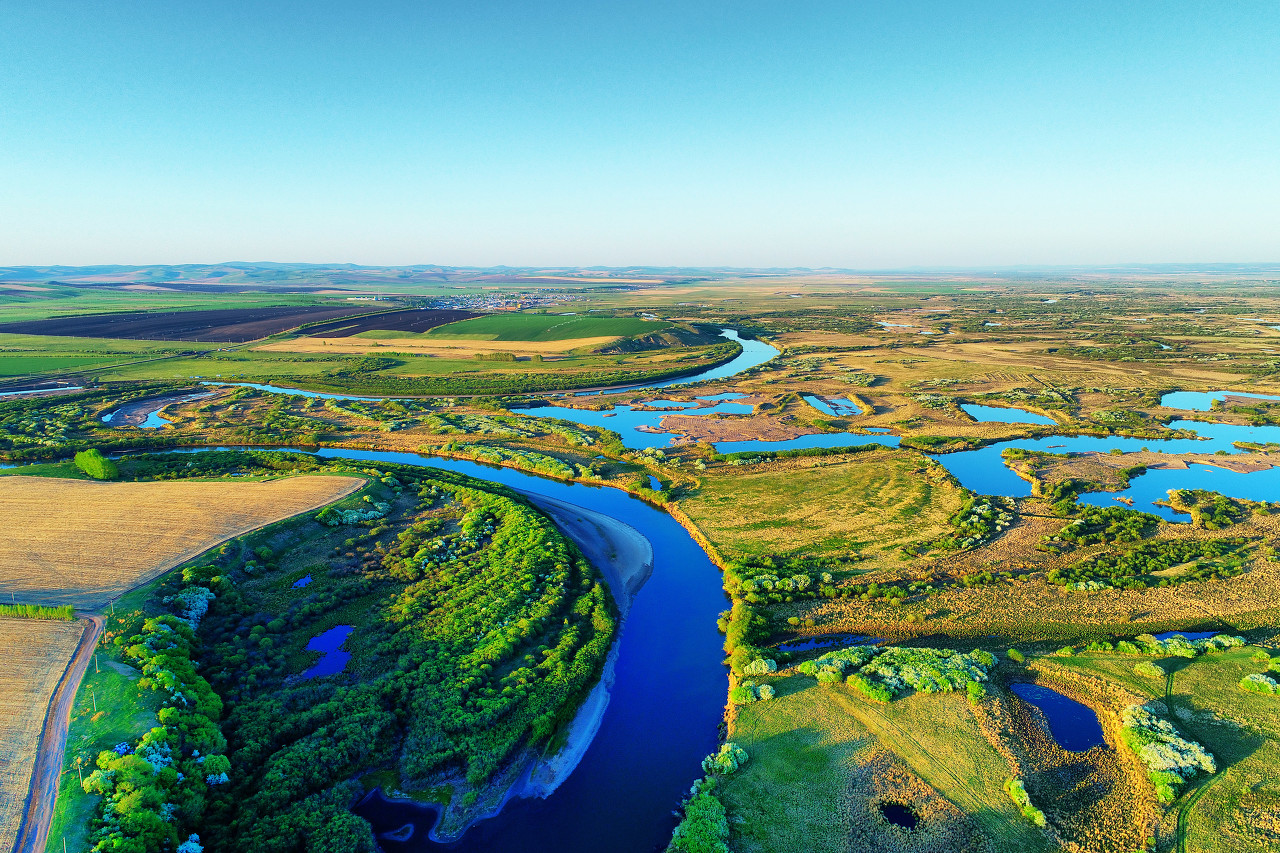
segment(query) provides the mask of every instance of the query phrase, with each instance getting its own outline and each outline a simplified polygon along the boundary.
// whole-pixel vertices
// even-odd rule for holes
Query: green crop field
[[[659,331],[668,328],[670,324],[623,317],[617,318],[551,314],[494,314],[449,324],[430,331],[427,336],[485,340],[518,341],[546,341],[601,337],[620,337]]]

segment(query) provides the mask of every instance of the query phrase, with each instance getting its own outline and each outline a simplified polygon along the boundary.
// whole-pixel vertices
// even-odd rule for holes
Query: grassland
[[[1280,823],[1276,818],[1280,789],[1275,770],[1280,763],[1280,705],[1275,697],[1242,691],[1237,684],[1245,675],[1261,671],[1265,666],[1251,659],[1257,649],[1244,648],[1188,660],[1179,658],[1155,659],[1170,674],[1166,680],[1147,679],[1133,672],[1134,658],[1121,655],[1086,653],[1067,658],[1052,657],[1038,660],[1039,669],[1069,685],[1081,676],[1116,685],[1133,694],[1166,703],[1172,720],[1187,736],[1204,745],[1217,759],[1218,773],[1192,787],[1175,803],[1162,825],[1162,832],[1174,841],[1177,850],[1189,853],[1227,853],[1280,850]]]
[[[17,525],[18,533],[0,539],[0,591],[25,602],[100,607],[111,599],[228,538],[333,501],[357,489],[364,480],[341,476],[292,477],[262,482],[193,482],[103,483],[36,477],[7,476],[0,491],[0,516]]]
[[[1011,771],[1008,763],[983,734],[967,701],[959,695],[912,696],[883,706],[859,697],[844,685],[824,686],[800,675],[774,679],[776,698],[738,708],[727,738],[748,750],[749,763],[726,782],[723,799],[737,821],[730,846],[741,853],[785,853],[804,849],[822,853],[853,850],[925,851],[1047,851],[1056,849],[1047,835],[1024,820],[1001,787]],[[916,830],[908,832],[889,824],[878,812],[881,801],[911,806],[921,820]]]
[[[765,556],[821,555],[850,558],[898,564],[898,550],[939,536],[949,531],[948,517],[958,510],[964,494],[938,466],[913,451],[876,450],[842,458],[798,459],[741,469],[722,467],[704,478],[700,487],[680,505],[727,559],[750,559]]]
[[[0,849],[11,849],[22,817],[41,733],[52,694],[63,675],[84,631],[83,623],[25,619],[0,618],[0,648],[5,652],[0,657]]]

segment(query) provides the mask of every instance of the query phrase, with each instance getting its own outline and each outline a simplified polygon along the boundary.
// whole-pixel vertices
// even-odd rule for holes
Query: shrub
[[[744,674],[749,675],[765,675],[777,672],[777,664],[773,659],[763,658],[757,658],[749,664],[743,670]]]
[[[1018,805],[1023,815],[1035,825],[1042,828],[1046,826],[1046,818],[1044,812],[1033,805],[1022,780],[1015,778],[1008,778],[1004,784],[1004,788],[1014,803]]]
[[[1146,766],[1159,799],[1167,803],[1176,798],[1178,787],[1201,773],[1213,774],[1216,770],[1215,759],[1199,744],[1182,737],[1169,721],[1158,716],[1146,705],[1130,705],[1121,712],[1122,736],[1128,746]]]
[[[92,478],[100,480],[108,480],[115,479],[119,474],[118,468],[114,462],[108,459],[95,447],[76,453],[73,459],[74,463],[79,469]]]
[[[1165,678],[1167,674],[1163,668],[1151,661],[1142,661],[1134,666],[1134,672],[1139,675],[1150,678],[1161,679]]]
[[[1020,651],[1015,648],[1011,648],[1007,650],[1006,655],[1010,661],[1021,664],[1025,662],[1025,656]]]
[[[1280,683],[1266,674],[1255,673],[1245,676],[1239,683],[1239,687],[1247,691],[1271,695],[1276,695],[1280,690]]]
[[[730,853],[727,843],[729,832],[727,816],[724,806],[713,793],[714,780],[704,779],[694,784],[684,807],[684,816],[674,831],[669,849],[691,853]]]
[[[742,748],[731,742],[725,742],[717,752],[707,756],[702,763],[703,770],[708,774],[717,775],[730,775],[745,763],[747,759],[747,752]]]

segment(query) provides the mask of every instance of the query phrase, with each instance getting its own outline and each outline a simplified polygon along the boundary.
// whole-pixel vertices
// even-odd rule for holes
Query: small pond
[[[1193,632],[1185,631],[1170,631],[1153,635],[1158,640],[1167,640],[1176,636],[1180,636],[1190,641],[1202,639],[1207,639],[1216,636],[1222,632],[1216,631]]]
[[[323,677],[340,673],[344,670],[351,656],[349,652],[344,651],[342,647],[353,631],[353,626],[340,625],[327,630],[312,638],[307,644],[306,650],[322,652],[322,656],[314,665],[302,673],[303,678]]]
[[[998,407],[975,404],[961,404],[960,408],[981,423],[1033,424],[1038,425],[1056,425],[1056,421],[1051,418],[1023,409],[1015,407]]]
[[[908,806],[900,803],[890,802],[881,802],[878,807],[882,814],[889,823],[910,830],[915,829],[919,821],[918,815]]]
[[[830,647],[845,647],[855,645],[874,645],[884,642],[883,638],[839,633],[824,635],[797,640],[778,643],[776,647],[779,651],[788,652],[798,652]]]
[[[812,395],[806,395],[802,398],[819,411],[829,416],[844,417],[858,416],[864,414],[864,410],[859,404],[844,398],[829,397],[825,398]]]
[[[1066,751],[1083,752],[1093,747],[1105,745],[1102,729],[1095,712],[1087,706],[1046,687],[1027,683],[1016,683],[1011,685],[1011,690],[1020,698],[1038,708],[1046,716],[1050,732],[1057,743]]]
[[[293,583],[291,588],[304,588],[312,582],[312,576],[308,574]]]
[[[1226,391],[1207,392],[1189,391],[1178,391],[1165,394],[1161,398],[1160,405],[1166,408],[1196,411],[1207,411],[1211,410],[1213,402],[1223,399],[1228,396],[1237,397],[1245,397],[1263,400],[1280,400],[1280,396],[1264,395],[1246,392]]]

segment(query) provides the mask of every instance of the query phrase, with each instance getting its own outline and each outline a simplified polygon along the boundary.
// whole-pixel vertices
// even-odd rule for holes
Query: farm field
[[[309,337],[338,338],[361,334],[367,335],[379,332],[391,332],[409,335],[426,332],[439,326],[469,319],[479,315],[464,311],[408,309],[351,318],[310,326],[304,332]]]
[[[41,734],[50,700],[72,657],[84,631],[84,622],[9,618],[0,616],[0,646],[5,652],[0,658],[0,849],[12,849],[22,818]]]
[[[321,322],[378,310],[372,307],[314,305],[310,306],[281,306],[239,309],[223,309],[169,312],[147,312],[100,314],[53,318],[0,324],[0,333],[96,338],[155,340],[186,340],[206,342],[241,342],[258,339],[294,328],[304,323]]]
[[[105,483],[39,477],[5,476],[0,494],[0,510],[7,519],[22,519],[21,525],[0,542],[0,594],[10,594],[22,603],[71,604],[81,608],[100,608],[113,598],[233,536],[332,502],[356,489],[364,482],[360,478],[341,476],[293,477],[260,482],[171,482]],[[103,542],[105,536],[120,544],[110,547],[94,547],[88,543]]]
[[[468,338],[478,340],[521,341],[553,341],[580,338],[617,337],[657,332],[667,328],[669,324],[628,317],[617,318],[551,314],[510,314],[489,315],[438,327],[427,333],[432,337]]]

